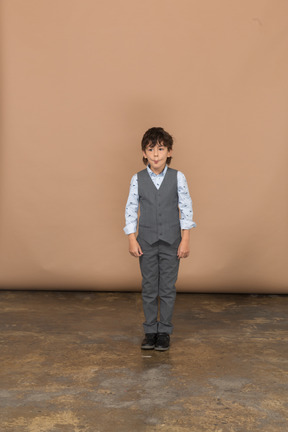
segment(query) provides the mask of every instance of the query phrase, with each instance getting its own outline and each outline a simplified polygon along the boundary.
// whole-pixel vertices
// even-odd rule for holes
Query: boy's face
[[[168,151],[168,148],[163,145],[163,143],[158,143],[153,147],[152,148],[149,144],[143,152],[143,156],[147,159],[151,169],[154,173],[158,174],[162,172],[165,167],[167,158],[171,156],[172,154],[172,150]]]

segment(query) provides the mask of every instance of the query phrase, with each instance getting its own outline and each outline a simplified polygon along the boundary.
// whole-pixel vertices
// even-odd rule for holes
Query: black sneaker
[[[154,349],[156,341],[157,335],[156,333],[146,333],[145,336],[144,340],[142,342],[141,349],[145,350],[149,350]]]
[[[170,341],[170,335],[166,333],[158,333],[157,336],[157,338],[155,346],[155,350],[161,351],[165,351],[169,349]]]

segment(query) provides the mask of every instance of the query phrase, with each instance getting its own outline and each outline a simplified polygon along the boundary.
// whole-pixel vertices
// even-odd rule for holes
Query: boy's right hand
[[[129,237],[129,253],[133,256],[135,257],[139,257],[144,254],[143,253],[141,249],[140,245],[136,239],[135,234],[130,234]]]

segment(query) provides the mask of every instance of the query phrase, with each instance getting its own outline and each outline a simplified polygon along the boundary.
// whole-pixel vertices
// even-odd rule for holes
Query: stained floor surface
[[[288,296],[192,294],[177,294],[174,321],[175,328],[169,352],[141,351],[142,329],[142,309],[140,293],[53,292],[41,291],[1,291],[0,296],[0,362],[0,432],[214,432],[286,432],[288,428],[288,332],[287,318]]]

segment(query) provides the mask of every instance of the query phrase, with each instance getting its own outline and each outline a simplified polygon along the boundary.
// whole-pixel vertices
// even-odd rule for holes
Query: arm
[[[137,174],[132,177],[130,185],[129,195],[128,198],[125,210],[125,215],[126,225],[124,229],[125,234],[128,235],[129,243],[129,252],[132,256],[137,257],[141,256],[143,254],[140,246],[136,239],[137,224],[138,216],[139,200],[138,187],[138,183]]]
[[[193,220],[193,216],[192,201],[190,196],[188,187],[186,179],[183,173],[178,170],[177,176],[178,198],[178,203],[181,215],[180,223],[182,231],[182,239],[178,248],[177,254],[178,258],[185,258],[189,256],[190,248],[190,229],[197,226]]]

